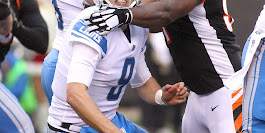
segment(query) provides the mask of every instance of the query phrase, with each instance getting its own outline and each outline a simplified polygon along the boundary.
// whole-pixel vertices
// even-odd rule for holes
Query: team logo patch
[[[73,36],[77,38],[85,40],[91,42],[91,41],[96,43],[96,44],[100,46],[104,53],[106,54],[107,50],[107,42],[106,38],[102,36],[96,32],[91,32],[87,31],[88,26],[84,25],[84,20],[82,20],[80,19],[74,26],[72,31],[71,34]]]

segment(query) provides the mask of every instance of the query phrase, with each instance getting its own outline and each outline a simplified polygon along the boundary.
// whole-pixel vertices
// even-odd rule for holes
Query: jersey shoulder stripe
[[[84,21],[80,19],[74,26],[71,32],[72,37],[75,38],[72,40],[79,40],[83,42],[87,42],[87,41],[91,43],[84,43],[91,46],[92,45],[98,45],[106,55],[107,49],[107,42],[106,38],[100,35],[96,32],[88,32],[86,29],[89,27],[85,25],[84,26]]]

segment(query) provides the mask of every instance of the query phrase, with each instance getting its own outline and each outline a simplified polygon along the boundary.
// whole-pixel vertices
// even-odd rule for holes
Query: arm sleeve
[[[16,22],[14,24],[12,32],[14,36],[16,36],[18,39],[22,44],[23,45],[29,49],[36,51],[36,52],[44,54],[47,50],[48,46],[48,30],[47,25],[40,13],[39,7],[36,1],[37,0],[20,0],[20,8],[19,13],[17,17],[19,19],[17,23],[19,24],[15,24]]]
[[[151,74],[146,64],[145,59],[144,52],[142,52],[139,62],[137,65],[135,77],[131,80],[130,85],[131,83],[132,88],[136,88],[141,86],[145,84],[145,83],[151,76]]]
[[[71,83],[73,82],[85,84],[88,88],[90,86],[91,82],[92,81],[96,66],[100,58],[100,54],[98,51],[91,47],[80,42],[75,42],[71,45],[73,45],[73,53],[71,62],[69,68],[67,79],[67,83]]]

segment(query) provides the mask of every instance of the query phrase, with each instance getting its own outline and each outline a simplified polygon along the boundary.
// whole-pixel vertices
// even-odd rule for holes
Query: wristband
[[[160,105],[167,105],[162,98],[162,93],[163,93],[162,89],[160,89],[156,92],[155,97],[155,102]]]

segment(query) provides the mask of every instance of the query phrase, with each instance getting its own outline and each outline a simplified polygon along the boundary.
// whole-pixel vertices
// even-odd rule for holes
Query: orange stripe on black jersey
[[[243,94],[239,94],[242,95],[234,102],[232,106],[233,110],[234,122],[236,133],[243,133],[241,132],[242,128],[242,106]],[[234,97],[243,89],[241,88],[239,89],[231,95],[233,96],[231,97]]]
[[[166,38],[167,44],[170,44],[172,41],[168,32],[166,28],[164,27],[162,27],[165,38]]]
[[[242,111],[238,117],[240,117],[234,121],[236,133],[242,133]]]
[[[243,95],[241,95],[237,100],[237,101],[233,103],[233,110],[234,110],[240,106],[242,106]]]
[[[20,9],[20,0],[16,0],[17,5],[18,9],[19,11]]]
[[[206,0],[202,0],[200,4],[204,3]]]
[[[232,98],[233,98],[243,89],[241,88],[236,91],[237,92],[232,93]]]

